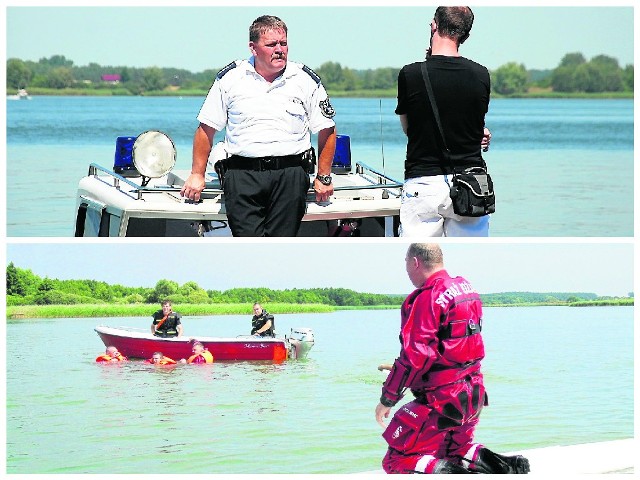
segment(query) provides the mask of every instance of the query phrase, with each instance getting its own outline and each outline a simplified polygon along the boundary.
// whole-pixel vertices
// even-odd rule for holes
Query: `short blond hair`
[[[409,256],[418,258],[423,265],[428,268],[440,267],[444,264],[443,254],[440,246],[435,243],[414,243],[409,246],[408,253]]]

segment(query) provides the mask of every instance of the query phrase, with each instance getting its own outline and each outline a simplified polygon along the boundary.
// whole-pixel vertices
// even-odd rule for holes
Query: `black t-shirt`
[[[483,66],[463,57],[436,56],[427,59],[427,67],[446,140],[457,171],[474,166],[482,166],[481,143],[490,97],[490,78],[488,70]],[[405,179],[451,173],[451,163],[444,160],[439,131],[430,105],[421,71],[421,62],[403,66],[398,77],[398,103],[395,113],[399,115],[407,115],[408,125],[408,140],[405,167]]]

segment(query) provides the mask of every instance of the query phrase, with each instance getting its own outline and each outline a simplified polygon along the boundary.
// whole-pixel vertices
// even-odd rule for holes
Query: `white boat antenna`
[[[381,148],[382,160],[382,164],[383,174],[386,174],[385,167],[384,142],[383,133],[382,110],[382,100],[380,97],[379,102],[379,106],[380,128]]]

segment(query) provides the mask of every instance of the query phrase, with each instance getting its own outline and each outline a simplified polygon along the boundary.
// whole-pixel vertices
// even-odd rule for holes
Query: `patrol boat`
[[[278,363],[288,360],[298,360],[306,358],[314,343],[313,331],[308,328],[292,328],[289,336],[281,338],[275,337],[259,337],[242,335],[237,337],[209,337],[205,336],[191,337],[185,336],[164,338],[153,335],[147,330],[130,327],[113,327],[101,325],[94,328],[106,347],[115,346],[119,352],[131,359],[146,359],[151,358],[154,352],[161,352],[167,357],[177,360],[191,356],[193,342],[198,341],[213,354],[214,361],[270,361]]]
[[[79,181],[76,199],[74,237],[188,237],[231,236],[226,215],[224,196],[215,166],[217,161],[225,158],[226,153],[222,141],[214,146],[206,173],[205,188],[198,203],[181,197],[180,191],[190,174],[190,170],[174,170],[176,151],[173,141],[163,132],[151,130],[134,137],[117,137],[113,168],[107,168],[95,163],[90,163],[87,175]],[[331,236],[384,237],[397,236],[402,183],[361,163],[356,163],[352,168],[349,136],[338,135],[332,168],[334,193],[329,202],[316,202],[314,191],[308,191],[306,210],[298,236],[303,237]]]

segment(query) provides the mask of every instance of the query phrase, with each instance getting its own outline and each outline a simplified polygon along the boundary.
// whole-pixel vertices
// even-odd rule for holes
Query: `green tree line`
[[[7,306],[37,305],[153,304],[169,298],[173,303],[182,305],[195,304],[245,304],[257,301],[265,303],[306,304],[321,304],[336,307],[354,306],[359,307],[373,307],[383,305],[400,306],[406,295],[393,295],[362,293],[342,288],[320,288],[275,290],[267,288],[235,288],[224,291],[203,289],[195,282],[191,281],[180,285],[175,281],[164,279],[159,280],[154,287],[130,287],[93,280],[63,280],[44,278],[34,274],[31,270],[18,268],[11,262],[6,269],[6,290]],[[616,298],[600,297],[594,293],[558,292],[545,293],[525,292],[506,292],[502,293],[480,295],[485,306],[506,305],[556,305],[580,303],[591,304],[598,302],[604,305]],[[632,292],[627,298],[633,298]]]
[[[49,58],[42,58],[37,62],[12,58],[7,60],[6,86],[8,91],[20,89],[40,88],[61,90],[70,89],[104,90],[119,94],[141,95],[172,91],[185,95],[194,94],[200,95],[207,91],[220,68],[209,69],[197,74],[184,69],[154,67],[140,68],[121,66],[104,66],[94,63],[84,66],[77,66],[63,55],[54,55]],[[514,95],[523,94],[533,89],[549,90],[560,93],[570,93],[633,92],[634,76],[633,64],[621,67],[617,59],[606,55],[598,55],[588,60],[580,53],[568,53],[555,69],[542,71],[536,70],[529,71],[524,64],[510,62],[491,72],[493,93],[501,95]],[[362,70],[351,69],[336,62],[326,62],[315,69],[329,92],[393,91],[396,87],[399,68],[390,67]],[[117,85],[101,81],[104,74],[120,74],[120,80]]]
[[[6,269],[6,293],[8,306],[27,305],[63,305],[108,303],[115,304],[153,304],[169,298],[175,304],[194,304],[251,303],[257,301],[265,303],[318,304],[334,306],[355,306],[400,305],[403,299],[403,295],[392,295],[361,293],[341,288],[323,288],[275,290],[267,288],[235,288],[224,291],[203,289],[195,282],[191,281],[180,285],[172,280],[160,279],[153,288],[145,287],[130,287],[93,280],[62,280],[39,277],[30,270],[16,267],[11,262]]]

